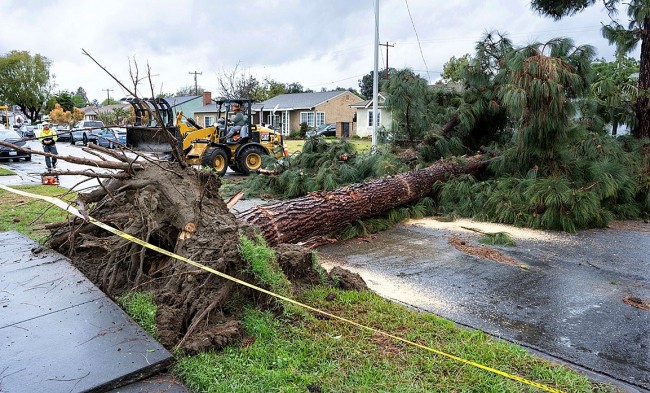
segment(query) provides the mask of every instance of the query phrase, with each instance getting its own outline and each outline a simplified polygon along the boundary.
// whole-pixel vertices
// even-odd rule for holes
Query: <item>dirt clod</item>
[[[359,274],[352,272],[339,266],[335,266],[337,267],[332,268],[329,274],[332,280],[337,283],[340,288],[346,290],[351,290],[360,291],[368,289],[367,285],[363,279]]]

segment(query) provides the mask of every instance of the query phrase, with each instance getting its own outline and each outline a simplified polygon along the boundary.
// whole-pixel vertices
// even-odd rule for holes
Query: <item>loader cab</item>
[[[217,125],[220,134],[219,140],[226,143],[235,143],[240,144],[249,141],[260,143],[260,133],[256,125],[252,123],[252,101],[247,99],[227,99],[216,101],[217,111],[219,119],[224,119],[223,127]],[[238,125],[233,123],[232,120],[238,113],[240,113],[244,120]],[[230,127],[240,127],[233,136],[234,138],[227,138]]]

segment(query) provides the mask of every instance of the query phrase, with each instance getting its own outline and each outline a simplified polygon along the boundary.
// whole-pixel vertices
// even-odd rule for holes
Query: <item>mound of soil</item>
[[[70,257],[74,265],[107,294],[115,298],[128,291],[151,292],[158,307],[157,322],[158,338],[162,344],[169,348],[177,346],[193,353],[210,348],[219,348],[245,336],[237,316],[241,305],[250,299],[262,307],[272,304],[269,297],[193,266],[145,248],[78,218],[72,218],[69,222],[52,230],[51,247]],[[235,218],[219,195],[220,180],[209,172],[180,167],[172,163],[161,162],[149,165],[129,179],[110,179],[103,187],[77,197],[81,207],[92,206],[88,214],[92,217],[161,248],[175,253],[234,277],[258,285],[248,271],[247,265],[238,252],[239,239],[242,234],[251,238],[255,236],[253,228]],[[296,245],[279,245],[276,249],[280,266],[296,287],[319,283],[319,275],[313,267],[311,252]]]

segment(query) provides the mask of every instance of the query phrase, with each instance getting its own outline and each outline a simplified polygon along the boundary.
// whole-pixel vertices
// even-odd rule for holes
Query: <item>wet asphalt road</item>
[[[414,220],[368,239],[358,239],[319,248],[321,262],[327,267],[340,265],[360,274],[374,291],[385,297],[437,314],[461,324],[475,328],[584,368],[632,385],[626,387],[632,391],[636,388],[650,389],[650,312],[626,304],[623,300],[627,296],[650,301],[650,225],[639,221],[634,231],[609,229],[591,230],[575,235],[527,230],[467,221],[444,223],[430,219]],[[457,250],[447,242],[452,235],[458,235],[469,244],[476,245],[480,235],[461,226],[492,231],[506,230],[512,234],[517,247],[494,247],[525,265],[525,269],[468,255]]]
[[[37,154],[32,154],[32,161],[19,160],[18,162],[10,161],[4,161],[0,162],[5,167],[17,173],[17,176],[4,176],[0,177],[0,183],[8,185],[25,184],[41,184],[41,174],[46,171],[45,157]],[[67,188],[79,190],[98,186],[98,182],[94,179],[85,181],[87,178],[83,176],[60,176],[60,185]],[[67,142],[57,142],[56,146],[59,155],[66,155],[94,159],[98,159],[97,157],[83,150],[84,146],[80,144],[74,146]],[[58,171],[77,171],[89,169],[87,166],[69,163],[59,160],[56,167]],[[42,151],[42,147],[40,143],[36,141],[28,141],[27,146],[33,150]],[[111,172],[111,170],[95,168],[92,170],[99,173]]]

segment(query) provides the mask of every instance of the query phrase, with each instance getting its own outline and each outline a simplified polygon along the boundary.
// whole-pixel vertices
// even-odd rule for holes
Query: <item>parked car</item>
[[[74,145],[80,141],[82,142],[85,147],[89,142],[97,143],[97,136],[101,132],[101,128],[103,128],[105,124],[101,121],[93,120],[85,120],[79,122],[75,124],[72,130],[70,142]]]
[[[112,149],[120,145],[125,146],[126,144],[126,129],[122,128],[103,128],[99,134],[97,134],[98,140],[98,145]]]
[[[15,161],[19,161],[20,158],[24,158],[26,162],[31,160],[31,153],[27,153],[14,149],[10,147],[0,145],[0,160],[5,160],[12,159]],[[0,141],[11,143],[19,147],[25,147],[26,142],[18,133],[17,131],[10,129],[0,128]]]
[[[24,124],[19,127],[17,131],[19,135],[23,138],[32,138],[36,137],[36,131],[38,130],[38,126],[26,125]]]
[[[305,132],[307,137],[326,136],[336,136],[336,125],[332,123],[330,124],[324,124],[317,127],[316,129]]]
[[[71,134],[70,127],[67,125],[58,125],[54,126],[55,131],[56,129],[57,135],[57,141],[60,142],[66,142],[71,140]]]

